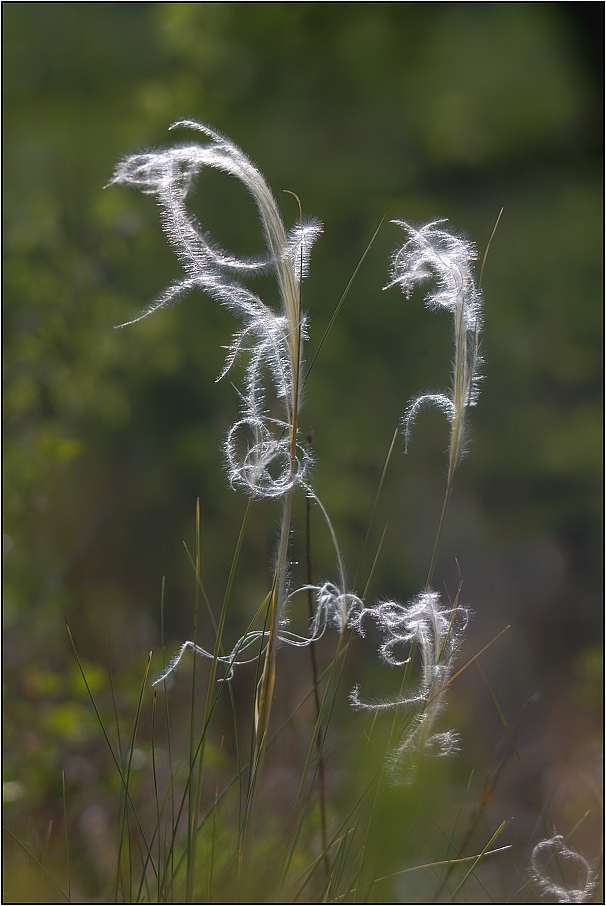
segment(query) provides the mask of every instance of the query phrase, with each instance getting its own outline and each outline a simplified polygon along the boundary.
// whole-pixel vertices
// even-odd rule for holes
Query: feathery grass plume
[[[196,286],[238,315],[245,324],[232,340],[220,379],[227,373],[240,353],[248,353],[241,419],[230,430],[225,446],[230,484],[240,486],[253,497],[282,497],[304,478],[310,462],[309,452],[297,446],[296,434],[303,343],[306,337],[305,319],[300,312],[300,283],[307,271],[310,249],[323,228],[317,220],[300,221],[287,233],[274,198],[261,173],[234,143],[204,124],[184,119],[170,128],[184,127],[199,131],[210,140],[206,145],[188,144],[128,156],[118,164],[110,184],[130,185],[156,197],[161,211],[163,228],[187,275],[170,286],[137,317],[120,326],[132,324],[158,310],[174,304],[188,291]],[[267,247],[264,257],[241,259],[223,250],[201,229],[185,205],[199,173],[207,166],[237,177],[251,194],[257,206]],[[244,276],[274,270],[279,290],[282,309],[276,313],[242,283]],[[265,407],[264,378],[267,372],[283,405],[284,419],[270,419]],[[241,445],[237,438],[245,431],[250,438]]]
[[[385,289],[397,284],[408,298],[416,286],[434,277],[437,287],[425,297],[429,309],[446,309],[452,313],[454,325],[454,355],[451,394],[441,392],[422,394],[411,401],[403,417],[403,424],[406,448],[409,441],[411,429],[418,412],[426,406],[435,405],[445,414],[451,425],[447,486],[437,534],[426,583],[427,587],[431,586],[442,532],[451,494],[456,467],[465,450],[466,409],[477,402],[479,374],[478,369],[481,363],[479,352],[479,335],[481,328],[481,292],[476,286],[471,265],[477,258],[476,247],[471,243],[439,227],[445,220],[433,221],[417,229],[404,222],[395,220],[409,233],[409,238],[393,256],[391,272],[392,279]]]
[[[478,367],[481,363],[479,352],[479,334],[481,327],[481,294],[475,284],[471,263],[477,259],[477,252],[472,243],[438,227],[446,221],[438,220],[417,229],[402,221],[392,221],[408,231],[410,237],[392,258],[392,280],[385,289],[397,284],[408,298],[416,286],[435,276],[437,283],[436,289],[427,295],[426,304],[431,309],[446,309],[453,314],[455,349],[451,395],[441,393],[425,394],[417,397],[410,403],[403,420],[407,445],[413,422],[420,409],[428,405],[436,405],[445,413],[451,424],[451,434],[449,476],[465,451],[465,415],[467,407],[476,404],[478,389]]]
[[[562,835],[556,834],[552,837],[542,841],[534,847],[531,858],[530,872],[535,882],[542,892],[556,899],[557,903],[586,903],[596,886],[595,874],[586,859],[566,846]],[[553,875],[560,875],[557,881],[553,879]]]
[[[390,754],[392,766],[406,773],[407,763],[417,750],[436,755],[448,755],[456,749],[457,737],[453,731],[434,733],[433,728],[437,717],[444,707],[446,686],[451,676],[455,657],[469,617],[468,609],[456,604],[451,608],[441,607],[439,595],[433,591],[424,591],[406,606],[389,600],[361,610],[356,624],[360,635],[365,635],[364,621],[367,616],[375,621],[383,637],[379,652],[383,661],[391,666],[402,667],[410,663],[415,649],[420,652],[421,674],[417,689],[386,700],[367,702],[360,699],[359,688],[355,687],[349,696],[355,708],[379,711],[401,708],[410,709],[411,718],[405,731]]]
[[[266,632],[250,632],[240,639],[229,658],[222,658],[229,677],[239,652],[261,639],[264,658],[255,705],[255,751],[248,807],[253,810],[257,775],[261,773],[275,680],[276,654],[279,642],[288,636],[281,630],[287,597],[288,553],[294,488],[305,483],[310,461],[309,448],[298,445],[298,418],[302,385],[303,345],[306,338],[305,319],[301,312],[300,284],[307,271],[310,249],[323,228],[317,220],[300,221],[287,234],[275,200],[261,173],[234,143],[206,125],[186,119],[173,125],[201,132],[208,141],[205,145],[187,144],[126,157],[117,167],[110,183],[133,186],[158,198],[164,231],[182,263],[186,276],[174,283],[130,324],[179,300],[189,290],[196,286],[241,317],[244,326],[233,338],[220,379],[243,351],[248,354],[240,418],[229,432],[225,445],[229,482],[256,498],[282,498],[284,502],[272,587],[267,599]],[[252,195],[257,207],[266,244],[266,254],[255,259],[240,259],[222,249],[199,226],[186,207],[186,200],[199,173],[207,166],[236,177]],[[244,285],[244,276],[271,270],[276,276],[281,308],[277,313]],[[282,418],[271,417],[264,398],[267,378],[282,406]],[[187,648],[206,657],[209,653],[194,642],[186,642],[162,678],[174,670]]]

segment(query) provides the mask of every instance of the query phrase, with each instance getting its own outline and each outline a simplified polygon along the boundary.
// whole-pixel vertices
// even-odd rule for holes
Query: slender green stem
[[[286,495],[281,526],[279,549],[272,591],[269,604],[269,635],[264,664],[257,701],[255,737],[255,762],[253,766],[255,779],[261,771],[266,742],[274,688],[279,625],[282,606],[285,597],[286,579],[288,560],[288,550],[292,512],[293,495],[291,491]]]
[[[365,554],[379,499],[381,494],[388,467],[398,434],[400,429],[397,427],[394,432],[390,446],[387,454],[376,493],[361,553],[353,585],[353,588],[356,589],[359,575],[361,569]]]
[[[118,867],[116,882],[116,900],[118,881],[120,874],[120,868],[122,849],[125,836],[128,842],[129,870],[129,901],[132,901],[132,845],[130,837],[130,826],[128,805],[131,800],[130,789],[130,782],[135,745],[141,713],[145,689],[151,663],[152,652],[150,651],[147,661],[138,701],[134,722],[129,744],[128,759],[124,779],[125,794],[119,836],[119,846],[117,859]],[[145,843],[146,849],[152,869],[157,879],[158,871],[151,856],[151,846]]]
[[[171,827],[176,829],[175,820],[175,802],[174,779],[169,706],[165,680],[164,684],[164,698],[167,740],[169,783],[171,814]],[[170,899],[172,892],[172,880],[174,876],[174,850],[171,846],[164,863],[163,888],[166,900]],[[164,631],[164,608],[166,580],[163,575],[161,587],[160,616],[162,660],[162,672],[166,670],[166,661]]]
[[[498,215],[490,237],[487,244],[482,261],[481,265],[479,281],[479,288],[482,289],[482,281],[484,269],[488,255],[490,247],[498,226],[505,207],[502,207]]]
[[[383,217],[380,222],[357,265],[337,305],[329,323],[307,370],[304,379],[304,383],[306,383],[310,373],[318,357],[343,304],[356,277],[383,223],[385,218]]]
[[[198,783],[193,791],[191,780],[188,785],[189,794],[188,801],[187,864],[186,899],[188,903],[192,901],[195,872],[196,850],[200,788],[201,780],[200,771],[203,764],[203,758],[201,755],[199,763]],[[189,743],[190,749],[189,756],[190,778],[192,778],[195,760],[196,674],[197,658],[193,658]],[[200,502],[199,497],[196,502],[195,533],[196,537],[195,558],[196,581],[200,575]],[[198,645],[198,619],[200,586],[197,580],[195,584],[194,615],[194,628],[193,639],[194,645]]]
[[[475,873],[475,870],[482,859],[490,849],[493,844],[510,822],[510,820],[504,820],[497,829],[483,848],[481,852],[477,855],[472,864],[467,871],[465,875],[451,895],[450,901],[453,902],[458,893],[462,888],[470,876]]]
[[[208,725],[217,700],[220,693],[213,694],[219,655],[223,648],[222,637],[237,566],[253,500],[249,499],[240,530],[231,566],[218,623],[216,627],[216,636],[214,654],[211,664],[208,682],[204,716],[204,724],[199,744],[191,760],[190,773],[188,783],[193,780],[193,770],[196,759],[198,759],[198,770],[196,784],[195,803],[195,825],[192,831],[192,849],[191,862],[188,857],[188,869],[187,882],[189,896],[193,895],[193,886],[195,878],[195,869],[197,837],[200,824],[198,820],[200,805],[206,746]],[[196,574],[196,589],[201,589],[200,566],[201,559],[199,544],[200,533],[199,524],[199,502],[198,500],[196,521],[196,556],[195,560]]]
[[[62,769],[62,790],[63,808],[64,828],[66,851],[67,897],[68,901],[71,900],[71,870],[70,861],[69,838],[67,815],[67,813],[65,779],[65,771]]]
[[[325,790],[325,764],[324,760],[322,732],[320,727],[316,737],[316,742],[318,762],[318,777],[323,861],[326,878],[330,872],[330,864],[328,854]],[[313,574],[311,540],[311,500],[308,494],[306,500],[306,554],[308,591],[307,592],[309,616],[311,622],[313,618],[313,598],[312,594]],[[316,713],[316,723],[319,724],[320,718],[320,703],[318,685],[318,668],[315,647],[313,643],[309,647],[312,670],[312,675],[314,698]],[[311,446],[311,437],[307,441]]]
[[[163,891],[162,887],[164,878],[162,871],[163,860],[162,855],[161,822],[161,812],[158,785],[157,767],[156,758],[156,724],[157,702],[157,693],[154,689],[152,701],[151,749],[152,761],[152,770],[156,818],[156,826],[158,853],[158,881],[157,896],[158,902],[162,902],[163,896]]]
[[[338,639],[336,651],[332,662],[321,705],[312,740],[304,767],[299,785],[298,798],[300,797],[306,779],[310,764],[314,746],[316,745],[316,740],[321,731],[322,722],[328,701],[328,696],[336,670],[337,664],[348,648],[348,642],[344,649],[344,633],[340,633]]]
[[[437,559],[439,547],[445,523],[446,516],[450,500],[453,484],[451,477],[448,482],[443,503],[439,524],[426,582],[426,587],[430,588],[433,580]]]

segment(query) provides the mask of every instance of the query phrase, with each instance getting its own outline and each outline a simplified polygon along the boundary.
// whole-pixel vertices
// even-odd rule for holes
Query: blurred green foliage
[[[122,331],[113,328],[134,315],[180,273],[150,199],[105,185],[122,154],[169,142],[168,125],[185,115],[225,131],[257,163],[280,200],[288,225],[298,216],[289,188],[325,225],[303,294],[311,322],[310,362],[338,301],[378,224],[386,218],[308,380],[301,427],[314,430],[315,485],[333,519],[354,577],[389,442],[410,396],[448,382],[451,350],[448,321],[385,286],[389,257],[402,238],[392,217],[416,222],[443,215],[485,249],[500,209],[505,208],[484,269],[486,367],[469,456],[458,475],[437,578],[455,592],[459,562],[467,601],[476,613],[473,631],[482,644],[511,622],[507,653],[494,656],[493,683],[512,712],[550,676],[579,676],[586,703],[595,703],[596,678],[589,666],[601,625],[602,492],[602,182],[600,77],[574,4],[295,3],[53,4],[4,4],[4,124],[5,582],[6,780],[24,787],[11,809],[37,808],[40,819],[56,818],[61,771],[70,758],[76,766],[70,789],[84,800],[98,787],[102,747],[86,696],[78,686],[62,617],[67,617],[99,688],[106,688],[110,657],[116,689],[137,689],[146,653],[160,646],[160,578],[167,577],[164,631],[169,651],[191,633],[193,576],[181,542],[191,545],[195,498],[202,499],[202,576],[213,603],[221,598],[245,502],[225,486],[220,444],[237,413],[237,395],[229,382],[215,383],[233,326],[230,316],[196,292],[178,307]],[[360,574],[364,583],[386,521],[387,532],[370,593],[403,599],[423,586],[443,493],[447,428],[437,414],[420,417],[406,460],[400,444],[392,461]],[[244,191],[216,173],[201,181],[194,204],[202,224],[226,247],[251,254],[261,247],[254,209]],[[255,504],[227,629],[230,641],[255,611],[268,586],[277,510]],[[318,520],[314,538],[317,578],[332,574],[330,544]],[[293,555],[304,571],[302,541],[295,536]],[[88,775],[76,759],[82,751],[92,765]],[[295,527],[304,525],[301,501]]]

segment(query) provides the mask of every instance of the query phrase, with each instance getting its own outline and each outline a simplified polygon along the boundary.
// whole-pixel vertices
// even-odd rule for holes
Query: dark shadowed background
[[[330,514],[360,592],[386,526],[368,594],[404,601],[423,588],[444,492],[448,427],[439,412],[419,416],[407,455],[398,439],[360,565],[375,494],[392,435],[411,395],[448,386],[452,348],[450,318],[386,286],[390,256],[404,236],[391,218],[420,222],[444,216],[484,252],[500,210],[504,210],[484,268],[484,379],[472,422],[469,453],[459,469],[435,579],[436,588],[454,597],[460,570],[463,600],[474,610],[465,659],[510,627],[452,688],[450,717],[462,735],[462,750],[452,767],[452,783],[465,785],[474,766],[480,782],[504,731],[495,696],[524,754],[526,776],[513,757],[492,798],[492,824],[516,813],[511,839],[529,842],[537,821],[523,784],[529,773],[566,835],[590,811],[571,841],[593,858],[599,854],[603,608],[602,565],[602,68],[603,3],[13,3],[4,5],[4,461],[5,817],[10,830],[43,850],[50,821],[61,823],[61,771],[65,772],[71,826],[82,839],[81,862],[103,877],[104,746],[80,683],[63,618],[67,617],[88,670],[102,691],[111,672],[125,709],[136,696],[148,650],[159,660],[161,582],[166,577],[164,635],[169,655],[192,632],[193,574],[182,542],[193,545],[195,500],[201,501],[202,576],[212,602],[220,602],[246,501],[226,483],[220,446],[239,409],[231,379],[215,383],[234,325],[231,315],[195,291],[179,307],[117,331],[181,272],[164,239],[154,200],[122,188],[104,188],[120,156],[173,141],[167,127],[183,116],[200,119],[230,136],[257,164],[277,196],[287,227],[298,217],[292,190],[326,230],[313,253],[302,300],[310,318],[309,362],[318,348],[332,314],[375,229],[384,221],[309,376],[301,425],[314,433],[314,485]],[[192,204],[202,223],[227,249],[250,254],[262,249],[254,205],[242,187],[218,173],[204,173]],[[260,502],[253,509],[225,634],[231,645],[267,592],[279,513],[276,505]],[[389,688],[370,647],[360,644],[346,677],[368,689]],[[283,652],[284,709],[309,689],[308,663]],[[313,537],[315,579],[336,578],[329,537],[314,514]],[[295,512],[293,583],[305,581],[302,498]],[[15,891],[43,898],[11,848]]]

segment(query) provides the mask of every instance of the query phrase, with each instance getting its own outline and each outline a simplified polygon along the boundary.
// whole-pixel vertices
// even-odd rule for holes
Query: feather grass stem
[[[192,902],[196,864],[198,817],[200,806],[205,747],[203,745],[198,756],[198,771],[193,798],[190,790],[188,810],[188,849],[186,895],[186,902]],[[194,633],[193,637],[194,645],[198,645],[198,628],[201,560],[200,537],[200,501],[199,496],[196,501],[195,522],[195,566]],[[194,761],[196,673],[197,659],[193,658],[190,724],[190,777],[193,771]]]
[[[399,427],[397,427],[394,432],[390,446],[386,457],[373,503],[365,537],[358,563],[358,567],[356,573],[353,584],[354,589],[357,588],[358,579],[364,558],[376,510],[383,486],[388,468],[399,431]],[[367,590],[370,580],[370,576],[365,585]],[[362,597],[363,601],[366,596],[366,590]]]
[[[65,771],[62,769],[61,775],[62,779],[62,798],[63,812],[64,834],[66,853],[66,870],[67,898],[68,902],[71,901],[71,867],[70,858],[69,833],[67,815],[66,787],[65,784]]]
[[[119,869],[124,838],[126,832],[128,843],[129,873],[129,900],[132,900],[132,848],[128,831],[128,803],[133,800],[130,795],[130,782],[135,745],[143,702],[144,693],[151,664],[152,652],[149,652],[137,704],[129,745],[128,757],[124,782],[125,793],[123,810],[120,822],[118,854],[117,859],[118,871],[117,880],[119,875]],[[152,856],[151,847],[146,841],[145,846],[147,855],[156,879],[158,878],[158,871]],[[141,829],[140,823],[137,818],[137,823]],[[145,878],[145,870],[142,877]]]
[[[327,849],[326,789],[325,778],[325,762],[324,758],[322,734],[318,732],[316,739],[316,743],[318,763],[318,780],[322,847],[324,852],[323,864],[326,876],[330,875],[330,864]],[[307,580],[308,586],[307,595],[310,624],[314,617],[314,612],[312,592],[313,580],[312,546],[311,539],[311,501],[309,495],[305,497],[305,543]],[[309,648],[311,664],[316,720],[316,724],[320,717],[320,701],[318,687],[318,669],[315,645],[311,644]],[[311,434],[307,441],[311,445]]]
[[[426,582],[426,589],[431,588],[435,571],[439,549],[451,496],[453,484],[452,480],[449,478],[444,498],[437,532],[432,555],[428,571]]]
[[[164,682],[164,702],[166,729],[169,781],[169,788],[171,819],[171,827],[175,829],[175,797],[171,727],[166,682]],[[163,863],[164,873],[162,880],[167,900],[169,899],[172,888],[172,879],[174,875],[174,851],[172,845]],[[164,676],[166,669],[166,655],[164,633],[164,611],[166,579],[163,575],[161,586],[160,611],[161,651],[162,659],[162,672]],[[168,876],[171,890],[166,887]]]
[[[383,217],[380,222],[358,263],[337,305],[333,314],[307,369],[304,381],[305,384],[332,328],[342,306],[361,267],[375,240],[383,224],[385,217]]]

